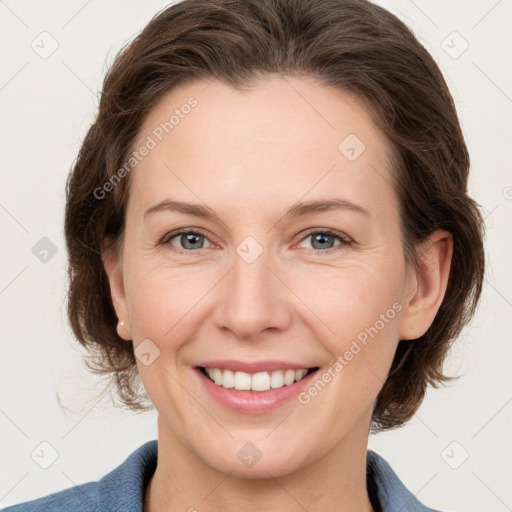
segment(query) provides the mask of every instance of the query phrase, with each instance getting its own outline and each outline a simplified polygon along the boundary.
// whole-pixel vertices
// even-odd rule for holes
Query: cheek
[[[156,265],[148,260],[144,262],[142,258],[135,258],[130,262],[126,261],[126,273],[129,278],[125,283],[127,298],[129,305],[132,336],[137,354],[137,346],[150,347],[151,358],[156,357],[147,366],[141,359],[137,359],[138,370],[145,388],[151,400],[159,410],[171,409],[184,422],[184,410],[194,410],[195,403],[177,382],[187,377],[181,374],[183,367],[182,355],[184,348],[197,332],[202,305],[201,299],[209,287],[204,274],[189,271],[177,270],[161,264]],[[148,346],[146,340],[152,341]]]
[[[333,339],[335,344],[343,344],[358,336],[361,332],[377,323],[377,327],[382,328],[381,315],[385,315],[386,327],[397,322],[397,306],[392,306],[401,300],[404,276],[404,269],[399,259],[394,263],[376,258],[367,263],[362,261],[343,267],[326,269],[321,272],[312,272],[306,280],[303,273],[300,279],[295,280],[294,290],[311,311],[319,326],[321,332],[325,332],[327,337]]]
[[[158,344],[165,340],[167,345],[180,338],[177,333],[182,333],[194,324],[194,320],[201,307],[201,299],[212,285],[209,281],[205,272],[195,272],[191,270],[178,269],[162,264],[156,264],[152,261],[135,258],[131,261],[126,261],[126,274],[128,278],[125,282],[128,306],[130,310],[132,334],[133,338],[136,342],[146,338],[153,339]]]

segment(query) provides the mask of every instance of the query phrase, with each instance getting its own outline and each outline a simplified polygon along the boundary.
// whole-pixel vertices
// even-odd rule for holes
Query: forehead
[[[179,196],[183,200],[206,201],[214,207],[236,202],[240,206],[260,208],[263,200],[272,204],[293,203],[305,196],[323,196],[338,191],[375,207],[394,201],[388,162],[389,146],[385,136],[376,126],[367,108],[353,95],[324,85],[310,78],[273,77],[263,80],[246,91],[239,91],[218,81],[193,83],[174,89],[165,95],[147,117],[134,145],[136,150],[144,145],[151,147],[132,172],[130,200],[137,209],[147,208],[160,199]]]

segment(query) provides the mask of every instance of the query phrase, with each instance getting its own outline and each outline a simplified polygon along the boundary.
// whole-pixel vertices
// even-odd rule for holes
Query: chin
[[[219,464],[220,461],[211,461],[216,463],[213,468],[234,478],[257,480],[258,479],[268,479],[274,477],[283,477],[297,470],[299,463],[293,455],[280,454],[278,461],[264,456],[264,455],[251,466],[249,466],[242,462],[236,457],[236,461],[232,458],[226,459]]]
[[[204,462],[215,470],[237,478],[250,479],[267,479],[273,477],[281,477],[292,473],[305,463],[305,452],[303,443],[298,443],[296,447],[292,446],[285,447],[276,436],[274,443],[270,438],[264,439],[269,434],[266,430],[260,442],[252,436],[245,436],[241,439],[233,440],[229,446],[219,446],[214,450],[212,446],[209,451],[208,457],[203,457]],[[249,441],[252,437],[253,442]]]

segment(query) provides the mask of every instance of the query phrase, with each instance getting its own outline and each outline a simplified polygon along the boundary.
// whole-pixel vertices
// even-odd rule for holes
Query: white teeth
[[[287,385],[292,385],[295,380],[295,370],[290,369],[286,371],[286,372],[284,375],[284,383]]]
[[[230,389],[260,391],[260,392],[280,388],[286,385],[290,385],[302,379],[309,370],[305,369],[294,370],[290,369],[285,371],[280,370],[271,372],[260,372],[252,375],[248,373],[240,371],[234,372],[230,370],[222,370],[218,368],[205,368],[206,372],[209,376],[217,385]]]
[[[224,370],[222,380],[222,385],[227,388],[234,388],[235,386],[235,377],[234,373],[230,370]]]
[[[244,372],[240,372],[238,370],[235,374],[234,379],[234,385],[235,389],[240,390],[250,390],[251,388],[251,375]],[[219,384],[222,385],[222,383]]]
[[[220,370],[216,368],[213,371],[213,377],[214,381],[217,385],[221,385],[223,380],[222,374],[221,370]]]
[[[270,381],[270,385],[272,389],[283,387],[284,383],[283,372],[281,371],[275,371],[271,373]]]
[[[251,382],[251,389],[254,391],[268,391],[270,388],[270,376],[268,372],[260,372],[252,375]]]

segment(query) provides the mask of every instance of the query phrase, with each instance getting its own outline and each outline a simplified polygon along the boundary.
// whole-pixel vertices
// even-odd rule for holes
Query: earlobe
[[[127,325],[127,322],[121,321],[119,321],[117,325],[117,332],[120,337],[126,341],[130,341],[132,338],[128,323]]]
[[[445,295],[450,272],[453,249],[453,236],[448,232],[441,229],[431,234],[428,240],[418,248],[419,267],[411,271],[406,282],[403,299],[404,309],[402,316],[399,335],[401,339],[417,339],[425,333],[433,322]]]
[[[123,339],[127,341],[132,339],[128,318],[128,312],[124,287],[123,275],[121,267],[117,258],[111,251],[107,249],[102,254],[102,261],[109,283],[111,295],[112,303],[119,321],[117,325],[117,331],[119,336]]]

